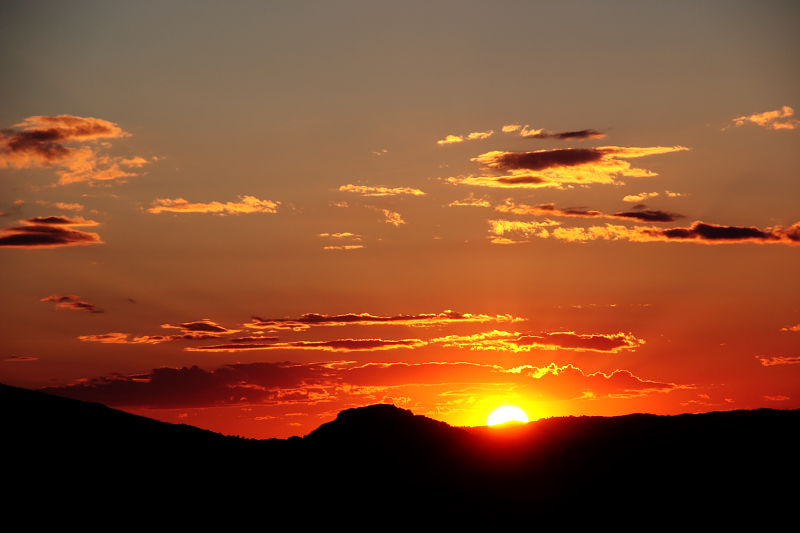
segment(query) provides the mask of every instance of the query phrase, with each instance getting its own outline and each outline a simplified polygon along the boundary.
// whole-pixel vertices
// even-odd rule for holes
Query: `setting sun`
[[[525,423],[529,422],[529,418],[523,410],[515,406],[510,406],[503,406],[496,409],[489,415],[487,423],[490,426],[502,424],[509,422],[521,422]]]

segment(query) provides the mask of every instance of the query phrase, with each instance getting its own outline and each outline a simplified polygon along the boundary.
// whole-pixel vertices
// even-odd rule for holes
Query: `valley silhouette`
[[[369,513],[389,509],[400,514],[447,511],[478,516],[499,516],[507,512],[602,506],[625,509],[636,506],[678,511],[688,508],[714,509],[714,505],[781,508],[792,499],[797,479],[800,410],[756,410],[661,416],[642,414],[612,417],[565,417],[494,427],[459,428],[386,404],[349,409],[304,437],[260,440],[226,436],[198,428],[157,421],[87,402],[1,385],[5,456],[20,470],[5,481],[18,495],[55,498],[60,504],[127,507],[155,501],[166,507],[178,501],[217,506],[260,505],[278,514],[303,509],[325,509],[332,512],[356,506]]]

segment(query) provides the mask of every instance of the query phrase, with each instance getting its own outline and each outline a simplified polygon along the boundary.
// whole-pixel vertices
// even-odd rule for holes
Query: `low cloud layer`
[[[47,217],[36,217],[21,221],[22,225],[0,230],[0,247],[31,248],[47,248],[82,245],[99,244],[103,242],[98,234],[75,229],[76,227],[97,226],[98,222],[80,217],[49,216]]]
[[[157,214],[166,212],[175,213],[208,213],[221,215],[236,214],[268,213],[272,214],[277,212],[281,202],[267,200],[263,200],[253,196],[240,196],[238,202],[224,202],[214,201],[206,203],[193,203],[183,198],[170,199],[166,198],[160,198],[153,201],[151,208],[146,210],[150,213]]]
[[[508,369],[494,365],[461,362],[389,363],[358,363],[346,361],[332,361],[315,363],[267,362],[225,365],[214,370],[205,370],[196,366],[179,368],[158,368],[148,373],[127,376],[115,375],[91,379],[72,385],[42,389],[50,393],[122,407],[179,408],[237,405],[301,405],[322,402],[336,402],[347,398],[368,403],[376,391],[390,392],[404,386],[407,394],[422,391],[418,386],[447,386],[451,394],[477,386],[492,386],[524,394],[543,395],[554,398],[569,399],[611,397],[620,398],[667,392],[686,387],[678,384],[643,379],[626,370],[589,373],[571,364],[560,366],[553,364],[541,367],[526,365]]]
[[[757,356],[757,358],[763,366],[768,366],[789,365],[800,364],[800,356],[777,356],[769,357]]]
[[[136,176],[137,172],[132,169],[139,169],[153,160],[139,156],[127,157],[113,156],[102,153],[109,140],[131,136],[117,124],[103,119],[68,115],[53,116],[32,116],[8,129],[0,130],[0,168],[13,168],[17,169],[54,167],[59,177],[59,185],[82,182],[119,180]]]

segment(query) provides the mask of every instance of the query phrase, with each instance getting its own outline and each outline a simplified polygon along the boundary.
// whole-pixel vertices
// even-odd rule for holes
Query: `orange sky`
[[[0,260],[3,264],[0,381],[103,403],[159,419],[254,437],[304,435],[345,408],[386,401],[456,425],[479,425],[500,404],[518,404],[533,418],[580,414],[675,413],[759,407],[800,408],[800,183],[796,4],[792,2],[676,2],[669,5],[499,2],[383,3],[236,3],[235,7],[193,2],[118,4],[80,2],[5,2],[0,9],[4,83],[0,90]]]

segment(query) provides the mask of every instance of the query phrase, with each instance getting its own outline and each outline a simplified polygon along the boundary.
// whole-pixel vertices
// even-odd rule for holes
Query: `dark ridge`
[[[86,402],[0,385],[4,457],[22,468],[6,471],[6,486],[13,488],[10,506],[36,493],[53,505],[104,506],[129,513],[140,508],[143,498],[155,506],[189,502],[197,509],[224,509],[228,512],[308,513],[344,519],[346,509],[408,517],[434,512],[456,516],[493,518],[522,509],[536,510],[609,509],[647,509],[661,513],[711,512],[722,505],[744,509],[792,509],[800,466],[800,410],[752,410],[664,416],[642,414],[614,417],[564,417],[499,428],[457,428],[388,404],[345,410],[303,438],[258,440],[231,437],[188,426],[160,422]]]

